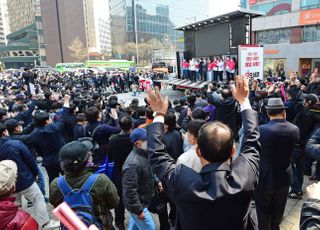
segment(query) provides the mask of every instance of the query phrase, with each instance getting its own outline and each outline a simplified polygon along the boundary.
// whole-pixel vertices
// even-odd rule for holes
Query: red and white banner
[[[239,74],[241,75],[245,75],[249,77],[254,77],[254,79],[263,79],[263,51],[263,47],[256,45],[241,45],[240,44],[238,53],[239,55],[239,59],[238,57],[239,63]]]

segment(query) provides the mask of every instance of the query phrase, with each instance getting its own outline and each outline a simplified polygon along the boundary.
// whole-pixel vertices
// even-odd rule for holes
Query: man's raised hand
[[[231,86],[231,89],[233,97],[241,104],[246,101],[248,100],[249,92],[249,87],[248,80],[246,76],[238,76],[235,78],[235,82],[236,84]]]
[[[151,108],[154,112],[158,112],[164,114],[166,114],[168,109],[169,101],[168,95],[165,99],[160,95],[159,87],[155,87],[155,93],[153,90],[149,89],[147,92],[147,100]]]

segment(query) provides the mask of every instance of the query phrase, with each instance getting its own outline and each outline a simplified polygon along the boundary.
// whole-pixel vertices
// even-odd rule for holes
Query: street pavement
[[[142,105],[144,105],[145,104],[144,99],[146,98],[147,94],[144,92],[141,93],[135,96],[133,96],[133,93],[129,92],[131,93],[126,93],[117,95],[119,101],[123,101],[125,105],[125,106],[129,106],[132,100],[132,99],[136,98],[139,100],[139,104]],[[184,96],[184,91],[176,90],[172,90],[171,87],[166,88],[168,89],[161,90],[161,95],[164,96],[168,96],[171,102],[176,99],[179,99]]]
[[[300,214],[302,205],[305,198],[302,200],[288,199],[287,202],[285,211],[284,215],[284,219],[281,225],[281,230],[298,230],[299,228]],[[127,93],[125,94],[121,94],[117,95],[119,99],[124,101],[125,105],[128,106],[133,98],[139,99],[139,104],[142,105],[144,104],[144,98],[146,97],[146,93],[142,93],[137,96],[133,96],[132,93]],[[183,91],[169,89],[165,90],[162,90],[161,93],[164,96],[169,96],[170,100],[172,101],[180,98],[184,95]],[[34,215],[35,211],[33,207],[27,208],[27,202],[24,200],[22,207],[28,211],[32,215]],[[306,176],[304,182],[303,188],[305,188],[312,183]],[[53,208],[49,203],[47,206],[47,208],[50,213],[52,219],[56,219],[51,212]],[[153,218],[156,224],[157,229],[159,229],[159,223],[157,215],[152,215]],[[125,223],[126,227],[128,226],[129,216],[129,212],[126,212],[126,219]],[[48,195],[48,185],[46,188]]]

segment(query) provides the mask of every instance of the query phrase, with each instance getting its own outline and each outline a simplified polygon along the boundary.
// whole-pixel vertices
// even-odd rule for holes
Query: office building
[[[102,55],[111,55],[111,42],[108,0],[85,0],[81,1],[77,0],[41,0],[41,8],[43,20],[44,32],[44,38],[46,45],[48,65],[55,65],[56,63],[80,61],[71,56],[72,51],[68,47],[77,36],[83,44],[83,48],[87,52],[87,56],[82,61],[92,58],[98,59],[102,58]]]
[[[43,41],[43,37],[42,20],[40,8],[40,1],[36,0],[32,1],[28,0],[11,0],[6,2],[7,4],[7,11],[5,15],[5,23],[10,25],[10,34],[6,35],[7,42],[6,46],[0,47],[1,59],[6,68],[19,68],[25,66],[46,65],[46,60],[45,47]],[[9,31],[7,27],[5,31]]]
[[[312,72],[315,67],[320,67],[320,0],[279,0],[275,1],[265,0],[250,0],[241,5],[248,9],[265,12],[266,16],[254,18],[252,22],[252,29],[254,33],[255,43],[265,46],[264,57],[264,67],[266,73],[275,72],[282,69],[287,73],[289,70],[298,72],[302,75],[306,75]]]
[[[11,33],[7,35],[7,46],[0,47],[1,59],[4,63],[6,68],[19,68],[24,66],[45,65],[55,66],[56,63],[65,62],[74,62],[79,60],[71,56],[72,51],[68,47],[77,36],[83,44],[83,50],[87,55],[82,61],[88,60],[91,56],[94,58],[100,58],[104,54],[111,55],[111,43],[108,0],[9,0],[7,4],[9,19],[9,24]],[[0,45],[1,43],[1,20],[0,22]]]
[[[169,39],[172,43],[175,50],[184,50],[184,36],[182,31],[173,30],[174,28],[179,26],[206,18],[210,15],[209,7],[210,1],[208,0],[178,0],[180,1],[164,0],[153,1],[145,0],[110,0],[111,33],[112,37],[112,46],[114,47],[123,45],[129,42],[134,42],[141,43],[146,42],[151,39],[156,39],[160,41],[164,39]]]

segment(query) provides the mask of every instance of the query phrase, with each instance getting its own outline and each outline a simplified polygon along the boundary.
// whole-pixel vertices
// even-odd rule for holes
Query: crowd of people
[[[234,82],[231,74],[228,82],[216,82],[214,72],[210,84],[200,92],[185,91],[185,96],[173,101],[162,97],[157,86],[153,89],[147,86],[147,96],[143,105],[135,97],[128,107],[118,100],[117,93],[127,90],[134,84],[138,84],[142,74],[127,74],[121,73],[85,76],[80,77],[73,74],[47,75],[38,74],[26,69],[20,76],[3,76],[1,80],[0,127],[0,229],[49,229],[59,226],[59,222],[51,220],[46,208],[46,202],[56,207],[65,201],[87,225],[95,225],[100,229],[125,229],[125,210],[129,211],[128,229],[156,229],[151,213],[158,214],[160,229],[251,229],[280,229],[287,199],[302,199],[304,175],[309,175],[309,180],[320,181],[320,101],[320,76],[317,68],[310,76],[300,77],[290,71],[285,78],[268,78],[264,81],[238,76]],[[308,190],[306,201],[301,214],[301,229],[319,228],[320,184],[315,183]],[[21,208],[21,197],[27,198],[28,206],[34,206],[34,219]],[[118,77],[125,80],[120,91],[109,91],[109,86],[120,86]],[[49,194],[45,189],[49,183]],[[216,67],[211,65],[213,73]],[[314,161],[317,167],[313,171]]]
[[[185,60],[181,63],[182,69],[182,78],[187,79],[193,82],[202,81],[224,82],[223,81],[225,75],[228,81],[233,80],[238,68],[236,59],[229,56],[223,57],[225,58],[220,57],[208,58],[201,58],[199,59],[193,58],[189,61]]]

